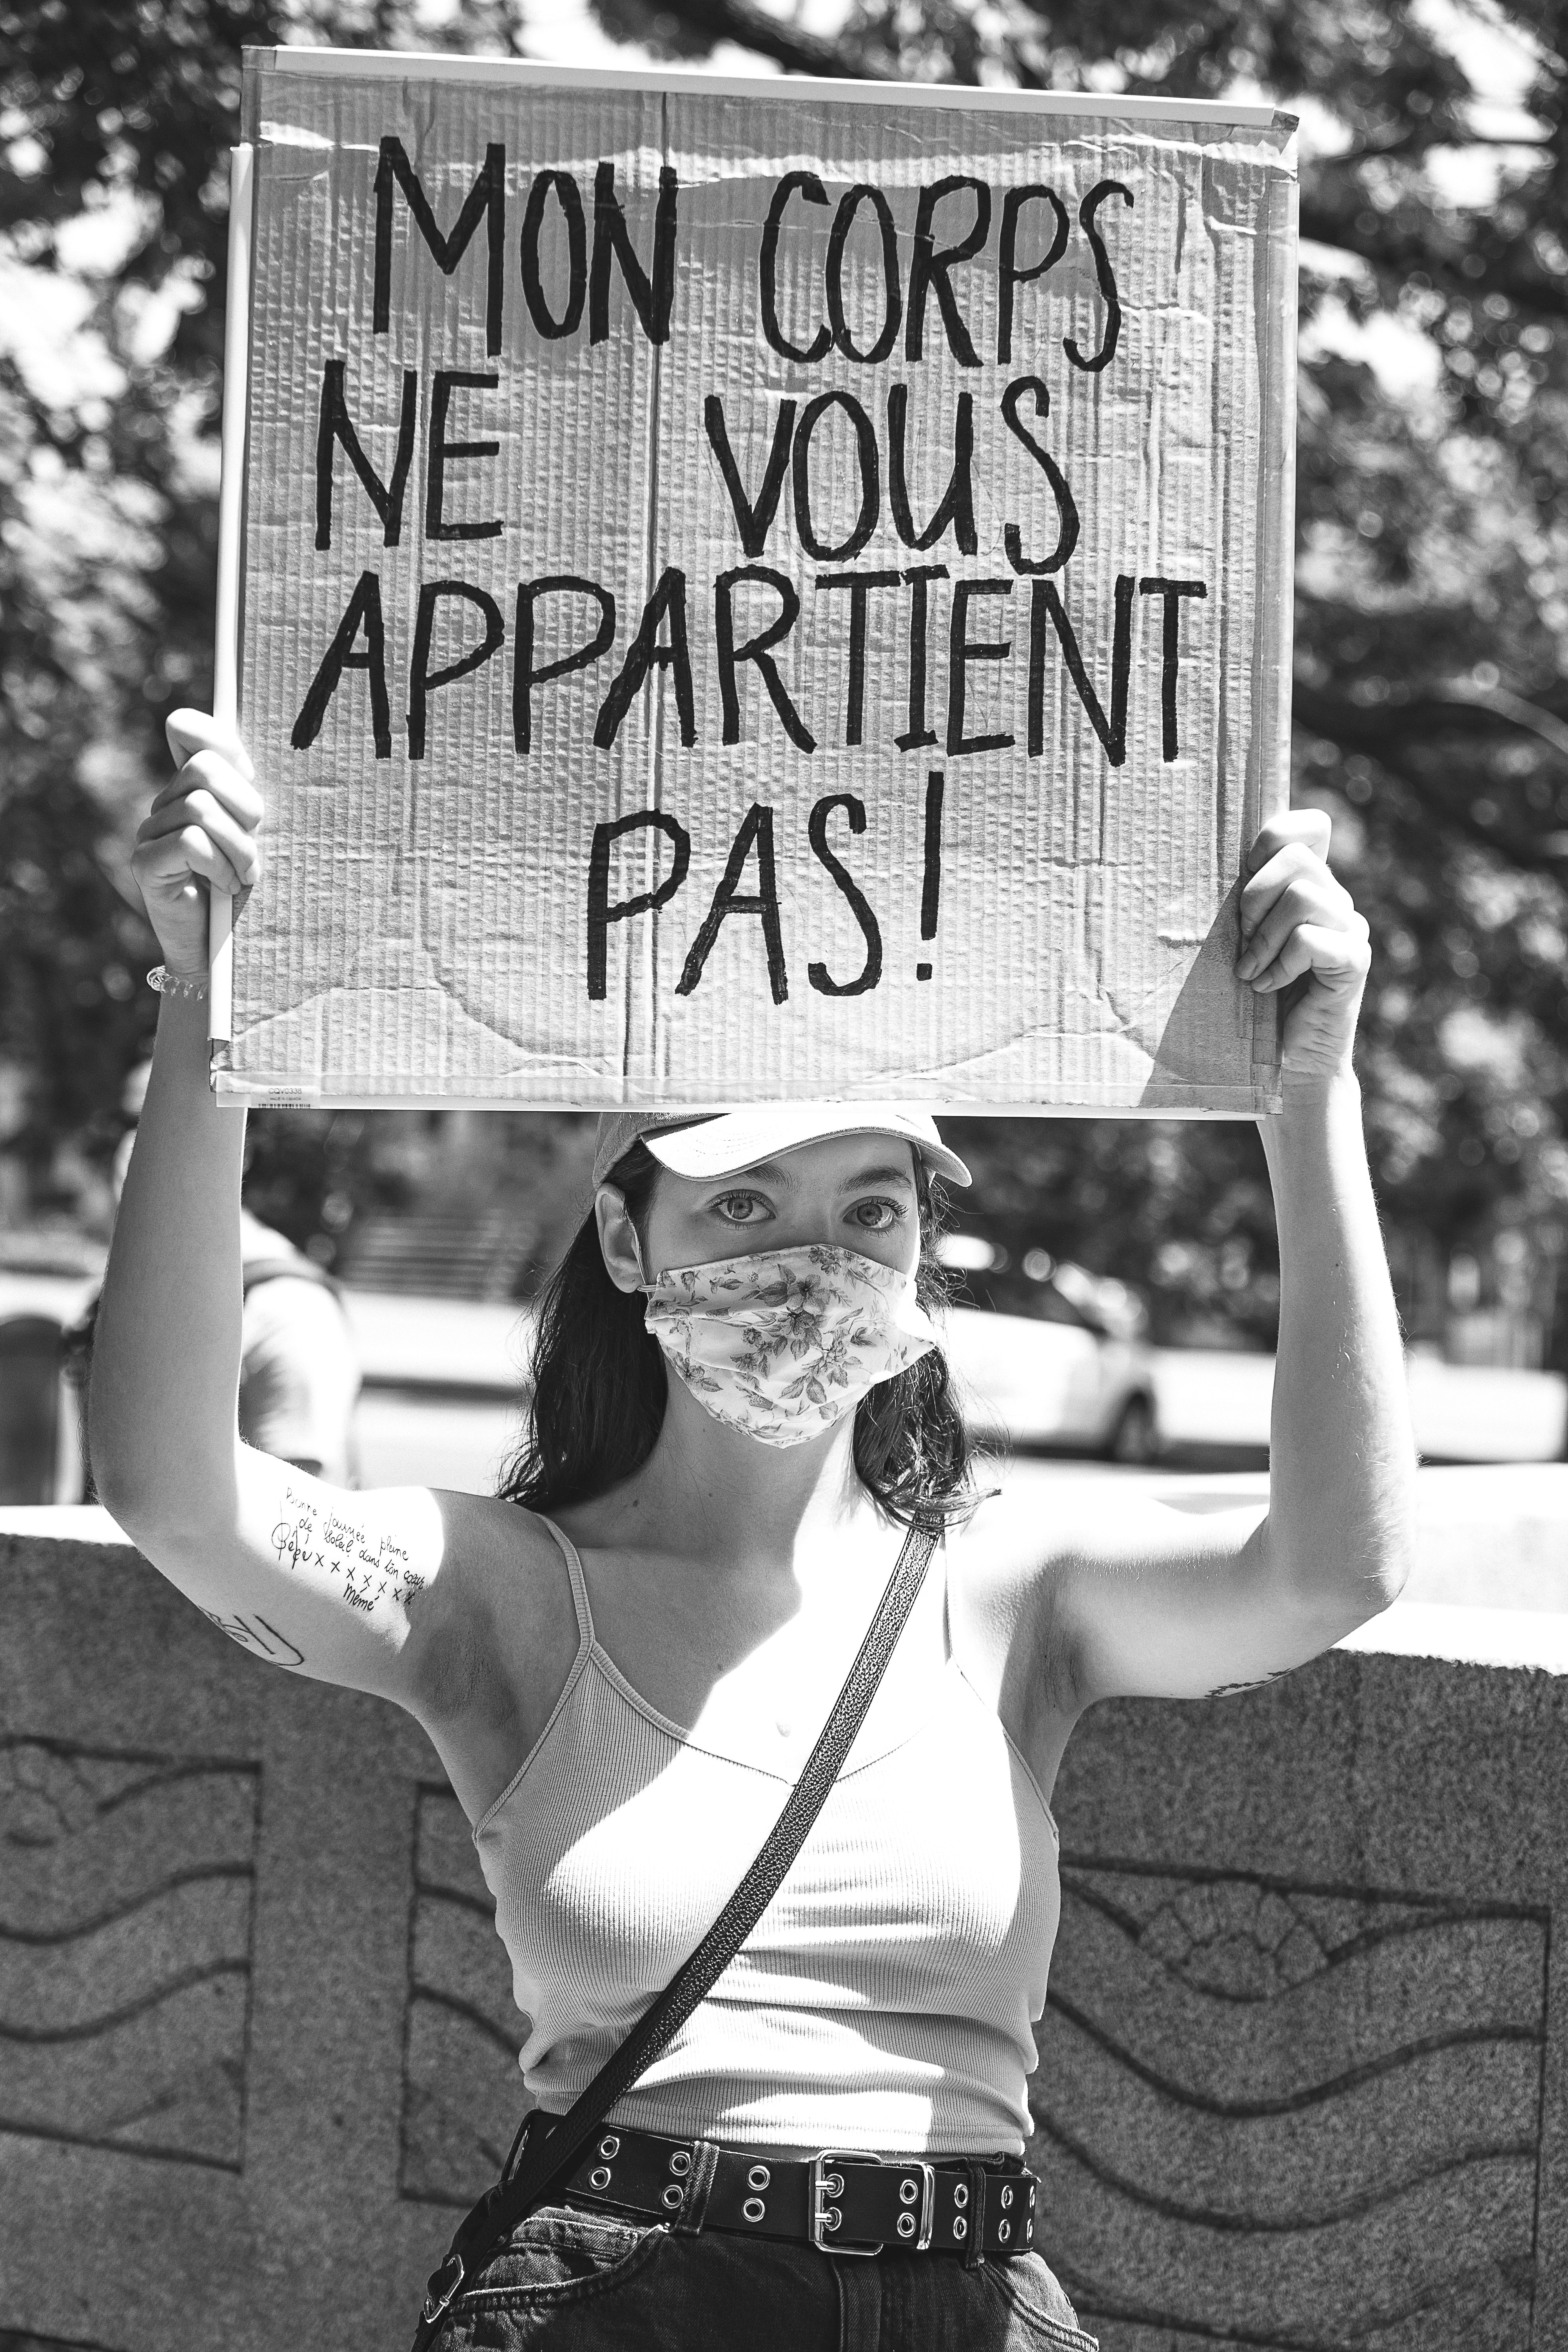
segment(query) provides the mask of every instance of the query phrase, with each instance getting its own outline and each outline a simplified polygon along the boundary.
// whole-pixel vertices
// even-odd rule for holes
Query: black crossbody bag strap
[[[772,1901],[812,1828],[857,1735],[923,1582],[937,1541],[937,1529],[919,1523],[910,1528],[875,1615],[816,1746],[764,1844],[707,1936],[563,2117],[544,2137],[526,2142],[521,2158],[461,2222],[445,2260],[430,2279],[412,2352],[428,2352],[441,2333],[447,2310],[465,2283],[517,2222],[543,2201],[576,2162],[608,2112],[659,2054],[713,1986]]]

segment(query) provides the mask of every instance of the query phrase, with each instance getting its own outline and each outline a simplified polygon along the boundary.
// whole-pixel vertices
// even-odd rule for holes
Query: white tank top
[[[678,2137],[709,2136],[731,2144],[910,2153],[1021,2151],[1030,2126],[1026,2091],[1059,1912],[1057,1825],[1025,1759],[950,1655],[929,1674],[884,1683],[809,1837],[756,1929],[679,2033],[612,2112],[612,2121]],[[519,2061],[531,2096],[551,2112],[564,2113],[702,1938],[752,1860],[783,1805],[791,1779],[706,1745],[703,1719],[687,1731],[659,1714],[629,1685],[596,1641],[581,1563],[571,1541],[547,1519],[569,1569],[581,1642],[571,1672],[535,1747],[472,1832],[528,2031]]]

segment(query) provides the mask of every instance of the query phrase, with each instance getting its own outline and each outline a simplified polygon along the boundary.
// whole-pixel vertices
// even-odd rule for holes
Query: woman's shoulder
[[[1026,1626],[1039,1630],[1048,1619],[1052,1596],[1068,1564],[1083,1550],[1086,1528],[1094,1517],[1095,1504],[1079,1491],[1083,1482],[1071,1475],[1054,1476],[1048,1465],[1031,1465],[994,1473],[981,1483],[980,1503],[950,1529],[947,1539],[949,1591],[973,1626],[984,1626],[1011,1643]]]
[[[573,1668],[582,1638],[565,1562],[547,1524],[534,1513],[497,1498],[448,1491],[437,1494],[447,1552],[429,1591],[434,1609],[426,1612],[420,1658],[403,1701],[433,1742],[470,1821],[476,1821],[531,1748]]]
[[[951,1571],[974,1581],[1000,1580],[1005,1582],[1040,1573],[1060,1543],[1067,1526],[1078,1517],[1071,1496],[1057,1495],[1052,1483],[998,1470],[984,1475],[984,1467],[975,1505],[950,1526],[946,1540]]]
[[[442,1716],[459,1712],[474,1703],[487,1681],[514,1682],[519,1660],[553,1650],[575,1632],[575,1618],[563,1552],[546,1520],[537,1513],[499,1497],[447,1490],[437,1495],[447,1550],[435,1588],[443,1595],[439,1635],[429,1643],[429,1666],[422,1696],[426,1707]]]
[[[996,1468],[979,1481],[980,1501],[949,1533],[950,1554],[968,1577],[1010,1582],[1047,1580],[1073,1561],[1089,1558],[1102,1562],[1137,1556],[1146,1540],[1151,1510],[1158,1516],[1165,1507],[1142,1489],[1069,1463],[1027,1462]]]
[[[552,1590],[566,1578],[562,1547],[547,1517],[517,1503],[498,1496],[450,1492],[438,1496],[447,1531],[455,1588],[470,1606],[488,1609],[499,1603],[510,1614],[524,1607],[542,1585]]]

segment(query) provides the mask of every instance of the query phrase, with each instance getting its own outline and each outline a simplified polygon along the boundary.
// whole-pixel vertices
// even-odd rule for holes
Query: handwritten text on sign
[[[298,76],[287,162],[313,163],[306,212],[324,248],[310,331],[294,338],[292,491],[284,522],[312,592],[290,606],[289,661],[254,679],[312,786],[365,791],[379,762],[405,776],[406,811],[446,809],[459,769],[497,821],[466,833],[494,858],[510,826],[500,802],[571,808],[544,849],[558,1047],[620,1081],[724,1096],[751,1090],[752,1046],[734,992],[801,1014],[759,1091],[821,1091],[971,1065],[1039,1099],[1157,1084],[1163,1028],[1237,864],[1243,804],[1272,785],[1240,706],[1276,691],[1254,673],[1269,493],[1256,320],[1235,320],[1245,194],[1266,212],[1279,165],[1117,126],[993,119],[924,115],[910,136],[903,108],[816,109],[805,162],[801,101],[769,100],[798,136],[769,144],[740,101],[707,101],[708,123],[629,139],[636,103],[554,91],[443,92],[438,130],[394,127],[393,87],[329,90],[310,126],[334,151],[326,171],[300,137]],[[954,1056],[910,1011],[835,1034],[808,1007],[936,979],[982,999]],[[1084,980],[1117,919],[1094,871],[1146,902],[1140,1011],[1094,1018]],[[1017,930],[1016,962],[1055,958],[1027,1009],[973,962],[1000,912]],[[1182,921],[1162,923],[1145,870],[1162,833],[1187,898]],[[1227,1000],[1222,1084],[1252,1085],[1250,1042]],[[888,151],[847,137],[858,168],[818,135],[858,110]],[[1228,333],[1247,363],[1216,415],[1216,371]],[[1078,877],[1028,915],[1032,867]],[[540,1039],[483,1013],[540,1077]],[[526,876],[501,921],[510,941],[531,919]],[[682,1025],[679,1000],[721,994],[707,1024]]]

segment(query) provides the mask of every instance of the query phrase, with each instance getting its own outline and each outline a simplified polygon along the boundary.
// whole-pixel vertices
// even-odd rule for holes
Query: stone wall
[[[1552,1674],[1363,1651],[1336,1654],[1270,1690],[1212,1705],[1096,1709],[1074,1738],[1056,1797],[1064,1839],[1064,1916],[1034,2093],[1048,2254],[1108,2352],[1554,2352],[1568,2341],[1568,2083],[1561,1954],[1568,1924],[1568,1680]],[[392,1708],[252,1664],[122,1545],[24,1535],[0,1546],[0,2352],[383,2352],[406,2340],[424,2275],[509,2143],[521,2106],[508,1974],[461,1814],[421,1733]]]
[[[1560,1823],[1568,1772],[1568,1685],[1556,1676],[1427,1659],[1339,1654],[1268,1692],[1204,1707],[1116,1706],[1094,1711],[1076,1735],[1058,1789],[1064,1840],[1064,1920],[1034,2090],[1037,2160],[1047,2179],[1047,2253],[1109,2352],[1190,2352],[1213,2344],[1375,2347],[1381,2352],[1550,2352],[1568,2342],[1568,2106],[1561,1951],[1568,1875]]]

